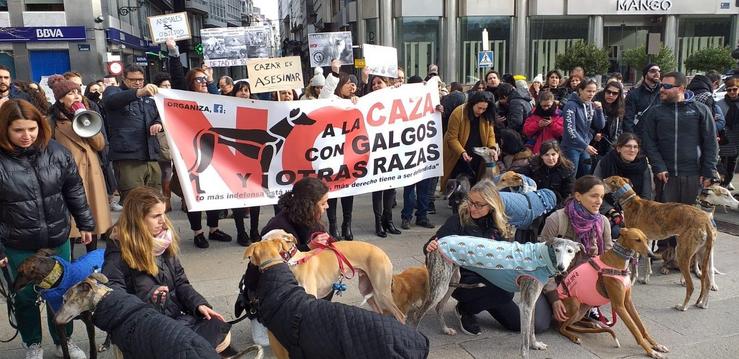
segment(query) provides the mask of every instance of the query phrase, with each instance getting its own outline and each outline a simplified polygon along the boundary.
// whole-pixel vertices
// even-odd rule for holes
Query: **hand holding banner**
[[[187,13],[185,12],[178,13],[174,13],[157,16],[148,17],[149,26],[152,42],[156,44],[163,43],[170,37],[177,41],[191,38],[190,30]]]
[[[188,207],[192,211],[258,206],[276,203],[279,196],[289,190],[296,181],[307,176],[319,178],[327,184],[332,198],[347,196],[406,186],[427,178],[440,176],[442,172],[442,137],[440,113],[434,110],[439,103],[437,82],[432,80],[425,84],[412,84],[373,92],[359,99],[356,105],[347,100],[322,100],[279,102],[253,100],[173,90],[162,90],[154,97],[167,132],[174,163]]]
[[[301,89],[304,85],[302,71],[301,61],[299,56],[249,60],[247,66],[252,93],[260,93],[284,90]]]

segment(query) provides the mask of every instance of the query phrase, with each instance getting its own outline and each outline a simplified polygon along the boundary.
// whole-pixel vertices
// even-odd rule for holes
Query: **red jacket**
[[[535,142],[532,150],[535,155],[539,154],[542,143],[554,139],[560,141],[563,134],[563,127],[564,120],[559,110],[558,109],[553,117],[552,115],[552,121],[550,125],[540,129],[538,122],[544,118],[533,112],[525,121],[523,128],[523,133],[531,140],[535,140]]]

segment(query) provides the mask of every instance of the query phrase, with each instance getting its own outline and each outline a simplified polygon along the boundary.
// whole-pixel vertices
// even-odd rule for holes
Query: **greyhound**
[[[554,238],[546,242],[520,244],[516,242],[506,242],[474,237],[458,236],[450,236],[439,239],[439,249],[427,254],[426,263],[429,274],[429,295],[418,310],[412,310],[408,317],[408,323],[416,327],[429,309],[434,305],[444,334],[455,335],[456,331],[447,326],[443,314],[443,309],[451,294],[450,283],[459,282],[460,275],[459,266],[479,274],[492,283],[506,290],[521,291],[520,315],[522,340],[521,355],[524,359],[529,357],[529,348],[546,351],[547,345],[536,340],[533,324],[535,305],[547,279],[563,272],[567,269],[577,253],[583,249],[582,244],[563,238]],[[521,264],[513,264],[510,260],[517,259]]]
[[[80,314],[87,313],[102,330],[108,331],[121,352],[128,353],[134,357],[161,358],[221,358],[206,340],[178,321],[160,313],[150,306],[146,305],[137,297],[122,291],[114,291],[105,285],[109,281],[103,274],[95,272],[84,280],[69,289],[64,296],[64,303],[54,318],[57,325],[64,325]],[[260,359],[264,356],[262,346],[254,345],[229,358],[236,359],[246,358],[246,354],[255,351],[255,359]],[[155,348],[177,348],[178,352],[159,353]]]

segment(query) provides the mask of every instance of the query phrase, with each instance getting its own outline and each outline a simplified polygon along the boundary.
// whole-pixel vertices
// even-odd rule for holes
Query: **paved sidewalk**
[[[672,306],[683,300],[684,288],[679,285],[679,277],[676,272],[667,276],[656,274],[649,286],[638,285],[634,290],[634,300],[649,331],[658,341],[671,349],[670,358],[736,358],[739,351],[739,311],[735,309],[739,300],[739,238],[721,232],[716,247],[716,266],[727,275],[717,276],[720,291],[711,293],[710,308],[705,310],[692,307],[685,313],[675,311]],[[233,317],[233,305],[237,292],[237,284],[247,263],[242,258],[244,248],[234,243],[211,242],[210,249],[201,250],[194,247],[185,214],[175,210],[171,215],[182,238],[182,263],[192,283],[220,313],[229,319]],[[431,312],[421,323],[420,330],[431,339],[431,358],[518,358],[520,334],[506,332],[487,314],[478,315],[484,332],[479,336],[458,335],[446,336],[440,332],[435,314]],[[386,251],[391,256],[396,273],[409,266],[422,264],[421,246],[435,231],[416,227],[406,231],[401,235],[381,239],[375,236],[370,195],[357,196],[355,203],[353,227],[356,239],[371,242]],[[607,334],[583,335],[583,345],[576,345],[552,330],[537,337],[548,345],[549,350],[541,352],[532,352],[532,358],[612,358],[643,357],[644,353],[620,320],[616,327],[622,347],[617,349]],[[252,342],[248,322],[241,322],[233,327],[233,344],[242,349]],[[0,343],[0,358],[7,359],[23,358],[24,350],[20,348],[20,338],[8,343]],[[739,212],[731,211],[725,215],[720,209],[716,216],[720,228],[739,228]],[[357,305],[361,300],[354,281],[350,281],[347,293],[335,300]],[[436,204],[440,214],[429,216],[438,227],[451,212],[440,199]],[[8,339],[11,335],[3,302],[0,316],[0,339]],[[76,320],[74,339],[83,349],[87,348],[83,324]],[[454,327],[458,327],[452,308],[455,300],[451,300],[446,311],[447,322]],[[235,235],[233,219],[221,220],[221,229]],[[264,225],[273,213],[271,207],[263,207],[260,225]],[[44,330],[46,358],[53,358],[48,332]],[[98,343],[102,342],[105,333],[98,331]],[[394,212],[398,225],[400,208],[396,208]],[[179,208],[179,201],[175,201],[175,208]],[[697,291],[693,296],[693,303],[697,298]],[[403,199],[398,195],[399,206]],[[105,353],[101,357],[113,357]]]

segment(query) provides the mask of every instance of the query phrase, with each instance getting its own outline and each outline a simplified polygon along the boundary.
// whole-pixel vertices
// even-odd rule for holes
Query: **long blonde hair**
[[[513,238],[514,232],[508,222],[508,218],[505,213],[505,207],[494,183],[488,179],[484,179],[477,183],[470,189],[469,193],[475,193],[479,194],[490,208],[490,213],[496,226],[504,238],[509,239]],[[463,225],[469,225],[473,224],[473,220],[470,215],[469,204],[469,198],[468,198],[460,204],[458,212],[460,217],[460,220]]]
[[[129,192],[126,197],[121,215],[114,228],[121,252],[121,256],[125,263],[132,269],[145,272],[153,276],[157,275],[159,270],[153,252],[153,236],[144,220],[146,216],[156,204],[165,203],[165,198],[157,191],[149,187],[137,187]],[[165,213],[164,218],[167,229],[172,233],[172,241],[165,253],[171,256],[176,256],[179,251],[179,240],[171,222]]]

